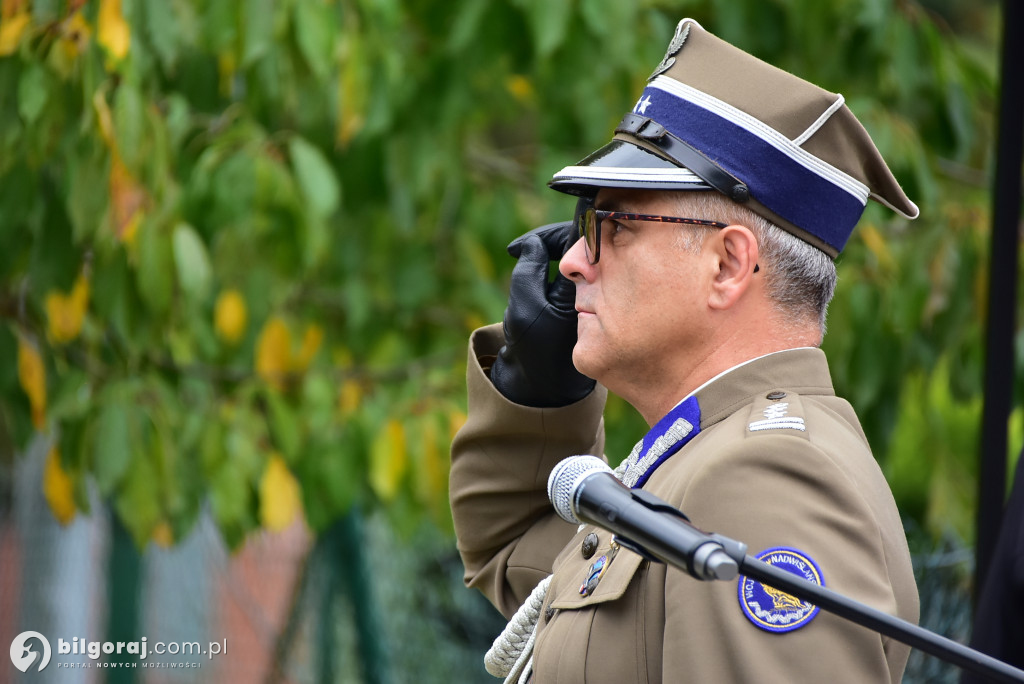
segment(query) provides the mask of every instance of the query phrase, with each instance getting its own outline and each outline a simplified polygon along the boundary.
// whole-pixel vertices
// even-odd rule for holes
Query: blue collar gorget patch
[[[627,466],[622,479],[623,483],[632,488],[642,487],[658,467],[700,432],[700,409],[696,396],[692,395],[676,406],[654,426],[635,446],[626,461]]]

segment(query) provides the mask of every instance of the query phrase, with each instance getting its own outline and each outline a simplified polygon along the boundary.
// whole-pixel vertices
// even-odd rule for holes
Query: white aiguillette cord
[[[504,684],[525,684],[532,670],[532,658],[536,632],[536,625],[552,578],[549,574],[533,590],[527,599],[514,615],[503,631],[494,641],[484,660],[487,672],[496,677],[505,677]],[[621,481],[628,465],[627,458],[614,471],[615,476]],[[580,530],[586,525],[580,525]]]

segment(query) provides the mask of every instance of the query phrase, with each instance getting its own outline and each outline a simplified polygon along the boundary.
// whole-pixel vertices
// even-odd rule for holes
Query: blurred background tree
[[[449,540],[446,448],[464,418],[464,353],[469,330],[502,317],[512,262],[506,243],[534,226],[569,216],[572,200],[544,188],[552,172],[603,144],[663,53],[676,22],[685,15],[755,55],[845,96],[923,214],[912,224],[871,206],[839,263],[840,283],[825,342],[838,391],[854,403],[910,525],[927,541],[950,537],[971,545],[982,371],[982,329],[999,13],[997,3],[944,0],[472,0],[460,2],[374,0],[1,0],[0,33],[0,359],[0,457],[7,468],[36,434],[52,440],[41,486],[54,516],[64,524],[102,500],[138,547],[184,541],[207,510],[228,547],[237,549],[256,529],[282,530],[299,517],[321,538],[354,510],[380,516],[406,541],[426,518]],[[609,457],[620,460],[645,427],[632,409],[613,396],[608,407]]]

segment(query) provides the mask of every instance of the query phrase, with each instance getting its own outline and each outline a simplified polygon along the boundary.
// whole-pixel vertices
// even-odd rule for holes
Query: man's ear
[[[753,284],[754,275],[758,269],[758,244],[753,232],[744,225],[734,224],[720,230],[713,241],[715,253],[718,260],[718,272],[713,282],[709,298],[709,306],[714,309],[724,310],[732,307]]]

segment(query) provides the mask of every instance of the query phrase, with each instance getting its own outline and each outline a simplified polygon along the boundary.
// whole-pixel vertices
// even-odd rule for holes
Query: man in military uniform
[[[912,219],[918,214],[843,99],[752,57],[685,19],[632,111],[623,118],[611,143],[553,177],[552,188],[579,196],[575,221],[534,230],[509,246],[516,263],[504,325],[482,328],[471,339],[468,372],[469,417],[452,446],[451,503],[468,585],[480,589],[513,622],[494,648],[511,657],[489,660],[489,670],[514,682],[603,682],[900,681],[909,648],[751,579],[707,583],[618,547],[609,533],[589,525],[578,529],[555,516],[545,493],[551,467],[572,454],[602,454],[605,387],[629,401],[652,427],[616,472],[630,487],[642,487],[686,513],[697,527],[745,542],[755,557],[906,620],[917,621],[918,601],[906,540],[893,499],[850,404],[835,396],[820,341],[835,282],[834,262],[871,197]],[[560,258],[560,278],[548,283],[548,261]]]

